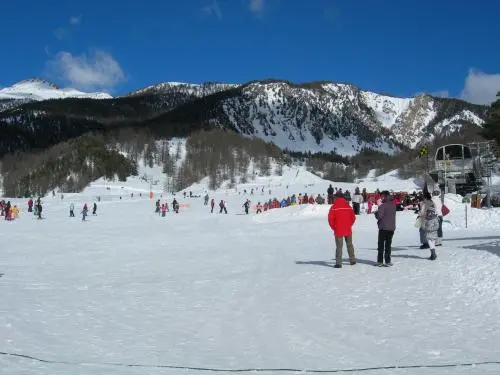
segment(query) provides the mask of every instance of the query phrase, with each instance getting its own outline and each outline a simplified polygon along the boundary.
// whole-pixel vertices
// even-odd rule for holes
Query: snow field
[[[418,249],[418,231],[413,227],[414,215],[408,212],[398,213],[398,226],[393,245],[393,269],[373,267],[376,256],[376,223],[372,216],[360,216],[354,228],[354,242],[359,264],[353,267],[346,265],[340,270],[333,269],[334,242],[326,220],[328,206],[301,206],[275,210],[262,215],[242,215],[245,196],[223,191],[210,194],[217,201],[228,200],[229,215],[210,214],[202,199],[179,199],[180,203],[189,203],[190,208],[163,218],[154,214],[154,201],[137,195],[132,198],[119,187],[109,191],[96,183],[80,195],[44,199],[46,220],[38,221],[25,212],[25,202],[18,202],[24,210],[19,221],[0,223],[4,246],[0,260],[0,272],[5,274],[0,280],[0,352],[22,353],[45,359],[88,364],[84,366],[45,364],[24,359],[0,356],[0,367],[8,374],[133,374],[194,373],[198,371],[104,366],[106,362],[227,368],[266,368],[339,369],[398,365],[439,364],[498,360],[500,336],[499,257],[489,252],[462,248],[465,244],[486,242],[480,238],[497,233],[495,229],[453,230],[445,223],[445,241],[436,262],[427,261],[428,251]],[[404,369],[369,372],[376,374],[497,374],[500,367],[491,365],[457,369]],[[69,201],[75,201],[77,217],[84,201],[91,205],[95,195],[103,196],[96,217],[90,216],[86,223],[68,217]],[[313,192],[299,179],[297,184],[285,176],[281,183],[289,183],[292,192]],[[282,197],[286,187],[276,187],[272,196]],[[461,241],[460,236],[477,239]],[[171,203],[172,196],[162,198]],[[118,199],[116,189],[124,196]]]

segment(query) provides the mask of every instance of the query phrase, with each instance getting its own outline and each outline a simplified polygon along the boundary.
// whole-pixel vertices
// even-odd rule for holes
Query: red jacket
[[[328,221],[331,228],[334,232],[334,235],[338,237],[345,236],[352,236],[352,227],[356,220],[356,217],[353,210],[344,198],[338,197],[335,202],[331,207],[329,211],[328,217]]]

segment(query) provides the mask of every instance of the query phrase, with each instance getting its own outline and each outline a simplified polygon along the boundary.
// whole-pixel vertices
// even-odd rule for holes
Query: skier
[[[328,203],[329,205],[333,204],[334,192],[334,190],[331,184],[330,184],[328,189],[327,190],[327,195]]]
[[[172,206],[175,213],[179,213],[179,205],[176,199],[174,197],[173,203],[172,201]]]
[[[156,206],[155,213],[161,214],[160,213],[160,201],[159,198],[156,202]]]
[[[245,209],[245,214],[247,214],[248,216],[250,205],[250,200],[247,199],[245,203],[243,205]]]
[[[5,220],[9,220],[9,215],[11,207],[11,203],[9,200],[6,205],[4,210]]]
[[[81,213],[82,213],[82,221],[85,221],[88,211],[88,207],[86,203],[85,203]]]
[[[261,202],[258,202],[257,206],[257,210],[256,212],[257,214],[262,213],[262,206]]]
[[[72,202],[70,205],[70,217],[75,217],[74,212],[74,205]]]
[[[205,206],[208,205],[209,200],[209,196],[207,193],[204,198],[204,204]]]
[[[38,199],[37,210],[38,218],[39,220],[42,219],[42,206],[40,198]]]
[[[19,216],[19,207],[18,209],[17,205],[13,205],[15,206],[12,208],[11,207],[12,219],[17,219]]]
[[[94,201],[93,210],[92,214],[95,215],[96,215],[97,207],[97,205]]]
[[[336,247],[335,261],[336,260],[335,268],[342,268],[342,260],[343,242],[345,240],[351,265],[355,265],[356,261],[352,238],[352,227],[357,219],[354,212],[345,199],[342,193],[337,193],[334,197],[333,205],[330,208],[328,216],[328,222],[330,227],[334,232]]]
[[[11,206],[10,201],[8,201],[6,206],[5,207],[4,212],[5,216],[5,220],[9,220],[9,219],[11,215]]]
[[[227,214],[227,210],[225,202],[222,199],[219,204],[220,210],[220,215],[224,210],[225,214]]]
[[[213,198],[212,197],[211,204],[211,212],[212,214],[214,209],[215,203],[215,202]]]
[[[30,212],[30,214],[33,210],[33,203],[34,203],[32,199],[30,198],[28,202],[28,212]]]
[[[161,216],[164,217],[166,216],[166,206],[167,205],[163,204],[161,206]]]
[[[381,196],[382,202],[375,214],[379,230],[378,237],[378,245],[377,266],[384,266],[384,259],[385,261],[385,266],[392,266],[391,257],[391,252],[392,240],[396,226],[396,207],[388,191],[382,191]]]

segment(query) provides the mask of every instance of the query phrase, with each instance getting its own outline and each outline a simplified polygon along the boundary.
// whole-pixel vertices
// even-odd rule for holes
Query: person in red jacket
[[[334,203],[329,210],[328,219],[329,224],[334,233],[336,246],[336,261],[335,268],[342,268],[342,255],[344,238],[346,243],[351,266],[352,265],[356,264],[356,260],[354,250],[352,239],[352,227],[356,220],[356,217],[353,209],[344,198],[342,193],[337,193],[334,198]]]

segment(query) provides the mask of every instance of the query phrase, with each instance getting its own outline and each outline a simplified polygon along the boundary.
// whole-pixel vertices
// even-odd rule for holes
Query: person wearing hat
[[[384,191],[380,193],[382,202],[375,214],[379,230],[378,237],[378,245],[377,266],[384,266],[384,259],[385,261],[385,266],[392,266],[391,258],[392,240],[396,227],[396,207],[393,202],[392,197],[388,191]]]
[[[335,259],[336,261],[335,268],[342,268],[342,260],[343,242],[345,240],[351,265],[355,265],[356,261],[352,238],[352,227],[356,221],[356,217],[353,209],[344,198],[344,194],[339,190],[334,197],[334,202],[329,211],[328,218],[328,222],[334,233],[336,246],[336,254]]]

